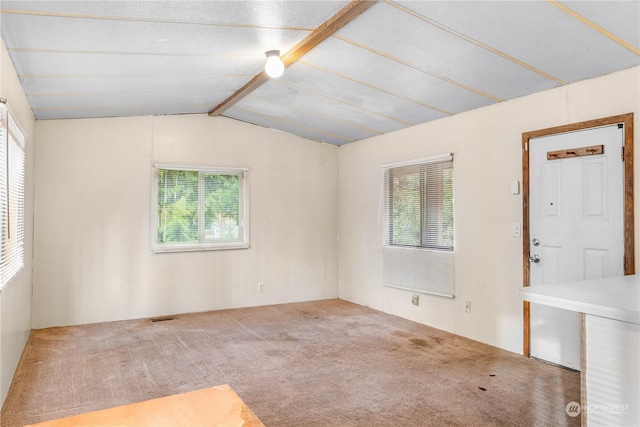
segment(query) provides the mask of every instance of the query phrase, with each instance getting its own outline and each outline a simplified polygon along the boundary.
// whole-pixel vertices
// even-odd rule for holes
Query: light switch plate
[[[521,224],[519,223],[513,223],[512,225],[512,229],[511,233],[512,237],[516,238],[520,238],[521,236]]]
[[[511,182],[511,193],[514,195],[518,195],[520,192],[520,184],[518,180],[515,180]]]

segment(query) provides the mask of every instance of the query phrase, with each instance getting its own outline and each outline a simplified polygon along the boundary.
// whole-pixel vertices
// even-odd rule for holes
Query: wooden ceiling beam
[[[372,1],[364,0],[353,0],[310,33],[288,51],[280,56],[286,68],[295,62],[316,46],[339,30],[376,3],[377,0]],[[264,70],[263,70],[228,98],[207,113],[212,117],[218,116],[264,83],[270,79]]]

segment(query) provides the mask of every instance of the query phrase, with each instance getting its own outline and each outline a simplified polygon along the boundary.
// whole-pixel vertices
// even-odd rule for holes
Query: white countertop
[[[558,284],[524,287],[520,289],[521,296],[525,301],[607,318],[636,324],[640,324],[640,275],[631,275],[629,276],[617,277]]]

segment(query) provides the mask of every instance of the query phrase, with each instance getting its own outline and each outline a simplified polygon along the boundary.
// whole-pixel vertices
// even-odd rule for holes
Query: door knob
[[[540,261],[540,256],[536,254],[532,256],[529,256],[529,261],[535,263],[539,263]]]

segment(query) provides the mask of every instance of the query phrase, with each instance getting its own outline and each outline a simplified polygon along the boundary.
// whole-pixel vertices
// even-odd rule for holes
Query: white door
[[[623,197],[624,179],[622,155],[623,129],[614,125],[529,139],[530,206],[529,217],[530,235],[530,286],[542,285],[624,275]],[[580,370],[580,330],[578,313],[531,303],[530,308],[530,356],[574,369]],[[604,154],[592,154],[600,152],[600,145]]]

